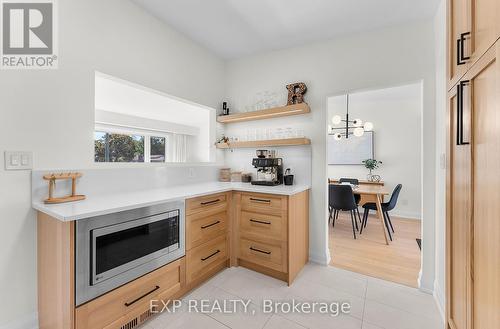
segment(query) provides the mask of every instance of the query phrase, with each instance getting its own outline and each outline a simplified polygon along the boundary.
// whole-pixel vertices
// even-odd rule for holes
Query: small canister
[[[236,171],[231,173],[231,181],[234,182],[241,182],[242,180],[242,172],[240,171]]]
[[[252,179],[252,174],[250,173],[243,173],[242,176],[242,182],[246,183],[250,183]]]
[[[219,177],[219,181],[222,182],[230,182],[231,180],[231,169],[229,168],[221,168],[220,170]]]
[[[295,176],[291,174],[291,172],[290,168],[287,168],[285,172],[284,179],[284,184],[287,185],[293,185],[294,177]]]

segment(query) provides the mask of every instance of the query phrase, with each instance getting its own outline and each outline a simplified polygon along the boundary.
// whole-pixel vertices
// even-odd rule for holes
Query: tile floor
[[[207,329],[217,328],[252,329],[301,329],[305,328],[372,329],[443,329],[440,314],[432,296],[412,288],[332,267],[308,264],[303,270],[291,287],[280,281],[241,267],[227,269],[184,297],[182,305],[175,313],[162,313],[146,323],[140,329],[168,329],[172,328]],[[287,313],[279,312],[271,314],[263,312],[262,304],[266,298],[276,301],[308,301],[350,302],[351,307],[350,314],[341,314],[336,317],[318,312],[313,314]],[[241,311],[231,314],[217,312],[198,313],[188,312],[188,300],[199,301],[204,299],[220,302],[236,300],[251,301],[245,314],[243,306],[237,308]]]

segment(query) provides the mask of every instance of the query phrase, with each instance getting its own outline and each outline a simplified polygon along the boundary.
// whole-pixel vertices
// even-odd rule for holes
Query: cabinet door
[[[449,118],[448,141],[448,195],[447,218],[448,282],[448,303],[447,316],[450,329],[470,329],[470,302],[471,289],[470,266],[471,214],[472,202],[471,169],[471,144],[459,144],[460,126],[461,122],[459,112],[459,98],[457,94],[457,87],[451,90],[448,99],[448,112]]]
[[[467,33],[470,32],[470,0],[448,0],[448,51],[448,72],[449,86],[450,88],[455,85],[458,81],[466,72],[468,68],[468,62],[466,54],[467,49],[464,48],[468,45],[462,40],[467,39]]]
[[[473,286],[473,329],[498,328],[500,321],[500,66],[497,59],[500,52],[500,42],[496,43],[470,70],[465,77],[471,81],[472,95],[471,102],[473,109],[474,132],[473,137],[473,157],[474,161],[473,172],[474,213],[473,226],[473,268],[472,272]]]
[[[472,45],[471,54],[471,63],[476,62],[496,41],[500,36],[500,1],[496,0],[469,0],[471,3],[471,41]]]

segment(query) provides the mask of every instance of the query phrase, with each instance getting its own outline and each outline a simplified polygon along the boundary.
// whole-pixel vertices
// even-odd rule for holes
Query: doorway
[[[419,273],[421,268],[422,222],[422,113],[423,104],[421,82],[382,89],[358,91],[329,97],[327,112],[328,127],[327,146],[328,188],[335,193],[338,201],[338,190],[347,190],[336,185],[350,185],[356,207],[353,212],[333,208],[343,207],[329,197],[328,240],[331,258],[330,265],[367,275],[417,288]],[[380,199],[380,208],[376,205],[377,195]],[[381,209],[381,217],[376,209]]]

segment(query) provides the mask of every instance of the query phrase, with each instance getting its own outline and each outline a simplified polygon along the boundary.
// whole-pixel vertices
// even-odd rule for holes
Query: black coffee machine
[[[283,158],[254,158],[252,161],[252,165],[257,168],[257,172],[256,179],[251,182],[252,185],[258,185],[273,186],[283,184]]]

